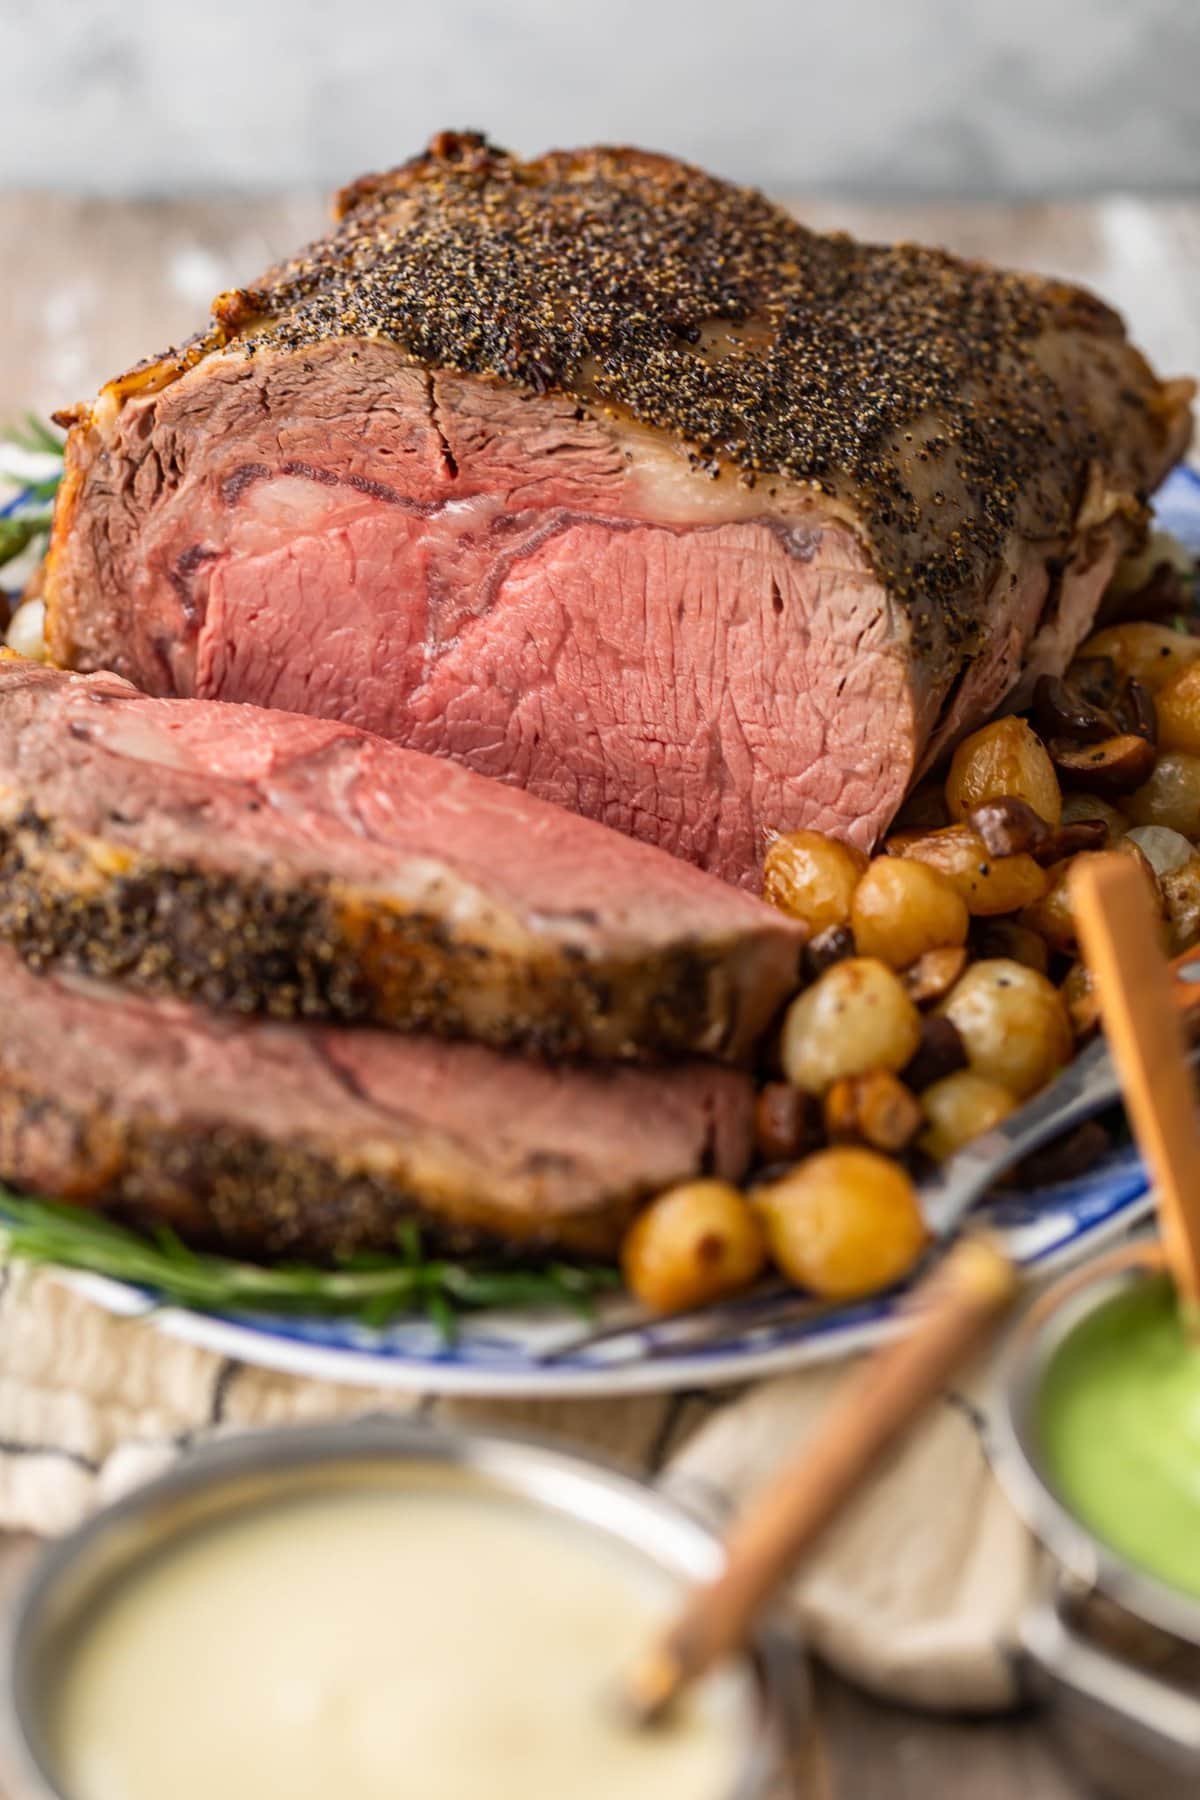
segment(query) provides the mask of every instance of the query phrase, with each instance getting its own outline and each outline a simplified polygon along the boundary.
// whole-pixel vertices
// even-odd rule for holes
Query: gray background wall
[[[521,150],[608,138],[665,147],[729,174],[779,188],[884,194],[1029,194],[1200,187],[1200,0],[584,0],[25,0],[0,0],[0,184],[49,185],[115,194],[335,182],[363,168],[398,161],[442,125],[476,125]]]

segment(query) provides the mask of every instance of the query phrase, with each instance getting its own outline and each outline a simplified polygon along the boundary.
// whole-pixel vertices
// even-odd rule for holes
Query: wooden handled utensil
[[[680,1691],[744,1642],[760,1609],[877,1461],[1005,1312],[1016,1292],[1016,1271],[999,1245],[985,1234],[968,1234],[915,1291],[906,1311],[906,1331],[852,1370],[840,1384],[816,1431],[759,1495],[729,1536],[724,1570],[713,1581],[692,1591],[678,1620],[628,1673],[623,1697],[635,1721],[648,1724],[663,1716]]]
[[[930,1238],[949,1243],[977,1203],[1022,1159],[1121,1101],[1121,1081],[1104,1037],[1097,1037],[1069,1063],[1056,1080],[983,1136],[972,1141],[921,1181],[917,1196]],[[744,1295],[660,1318],[649,1318],[640,1313],[568,1333],[541,1353],[538,1360],[548,1365],[603,1351],[609,1366],[674,1356],[681,1350],[715,1352],[744,1338],[747,1325]],[[838,1303],[814,1299],[780,1282],[757,1290],[753,1320],[755,1328],[782,1327],[835,1313]],[[1168,965],[1172,1008],[1194,1041],[1200,1010],[1200,948],[1194,947]]]
[[[693,1590],[672,1627],[629,1672],[624,1696],[635,1721],[649,1724],[663,1715],[683,1688],[745,1642],[757,1614],[880,1458],[1002,1316],[1016,1293],[1017,1272],[1000,1246],[984,1234],[967,1233],[916,1291],[906,1314],[907,1329],[896,1340],[852,1370],[838,1387],[813,1436],[770,1482],[727,1538],[725,1567],[714,1580]],[[1184,1038],[1183,1015],[1192,1010],[1197,966],[1194,956],[1169,966],[1159,947],[1160,924],[1138,865],[1120,854],[1081,859],[1073,875],[1072,898],[1080,942],[1093,975],[1108,1042],[1085,1055],[1112,1056],[1136,1136],[1157,1189],[1166,1255],[1181,1296],[1200,1320],[1200,1124]],[[961,1182],[926,1213],[934,1233],[951,1230],[961,1215]]]
[[[1119,1075],[1129,1119],[1156,1192],[1160,1227],[1169,1268],[1184,1307],[1200,1321],[1200,1120],[1171,971],[1159,946],[1161,922],[1153,906],[1144,875],[1133,860],[1117,853],[1078,860],[1071,877],[1072,907],[1080,944],[1093,975],[1108,1046]]]

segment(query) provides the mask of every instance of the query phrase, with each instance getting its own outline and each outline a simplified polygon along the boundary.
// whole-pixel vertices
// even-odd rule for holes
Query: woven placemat
[[[54,1535],[70,1529],[95,1508],[220,1432],[383,1411],[528,1431],[618,1461],[718,1521],[744,1502],[784,1456],[802,1442],[841,1371],[823,1367],[738,1390],[600,1400],[481,1402],[309,1381],[250,1366],[166,1337],[148,1321],[115,1318],[53,1274],[14,1264],[0,1273],[0,1527]],[[937,1710],[1003,1709],[1016,1699],[1006,1645],[1031,1586],[1034,1549],[991,1477],[983,1448],[990,1371],[985,1365],[939,1403],[835,1526],[795,1587],[794,1604],[811,1645],[842,1673],[878,1694]]]

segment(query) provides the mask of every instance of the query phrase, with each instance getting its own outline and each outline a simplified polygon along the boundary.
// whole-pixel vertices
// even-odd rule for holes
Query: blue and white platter
[[[660,1321],[642,1326],[635,1337],[563,1355],[552,1354],[581,1335],[581,1319],[566,1311],[487,1312],[466,1316],[453,1343],[423,1319],[404,1320],[378,1331],[346,1320],[253,1314],[211,1315],[158,1305],[145,1291],[104,1277],[64,1274],[62,1279],[113,1313],[148,1316],[162,1331],[216,1353],[302,1377],[410,1392],[500,1398],[562,1398],[699,1388],[742,1382],[845,1356],[885,1337],[901,1299],[898,1293],[824,1312],[797,1299],[794,1316],[780,1322],[777,1299],[750,1297],[737,1309],[737,1335],[726,1336],[719,1349],[688,1348],[685,1322]],[[1136,1153],[1127,1148],[1081,1179],[1032,1193],[1005,1195],[981,1208],[1023,1270],[1040,1275],[1079,1259],[1128,1231],[1151,1207]],[[593,1323],[600,1328],[635,1317],[627,1301],[616,1297],[598,1306]]]
[[[718,1348],[688,1347],[685,1324],[662,1322],[641,1326],[631,1348],[629,1339],[546,1357],[580,1335],[580,1319],[565,1312],[487,1312],[464,1318],[455,1341],[448,1343],[432,1324],[415,1318],[376,1331],[349,1321],[258,1315],[208,1315],[159,1305],[144,1291],[106,1278],[66,1274],[62,1278],[114,1313],[150,1316],[161,1330],[217,1353],[304,1377],[419,1393],[549,1398],[698,1388],[740,1382],[847,1355],[885,1337],[900,1305],[898,1293],[824,1312],[797,1300],[795,1311],[781,1320],[777,1300],[749,1297],[736,1311],[736,1335],[726,1337]],[[980,1211],[1000,1233],[1013,1257],[1032,1278],[1078,1260],[1131,1230],[1151,1209],[1144,1175],[1135,1151],[1125,1147],[1080,1179],[1034,1192],[1002,1194]],[[1200,554],[1200,475],[1183,468],[1173,475],[1156,499],[1157,522]],[[617,1324],[632,1316],[627,1300],[616,1298],[599,1306],[596,1325]]]

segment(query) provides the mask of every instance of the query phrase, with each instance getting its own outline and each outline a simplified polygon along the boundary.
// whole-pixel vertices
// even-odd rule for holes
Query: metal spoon
[[[1105,1039],[1097,1036],[1050,1085],[996,1126],[952,1157],[918,1187],[918,1198],[935,1252],[956,1233],[966,1215],[1009,1169],[1028,1155],[1119,1102],[1122,1087]],[[546,1366],[630,1340],[627,1349],[612,1356],[612,1362],[654,1360],[686,1350],[717,1349],[751,1330],[831,1316],[843,1307],[805,1297],[777,1281],[746,1295],[656,1320],[640,1316],[575,1334],[541,1354],[538,1360]],[[1200,950],[1190,950],[1171,963],[1172,993],[1177,1009],[1185,1015],[1200,1005]],[[1200,1055],[1199,1045],[1188,1052],[1192,1062]]]

